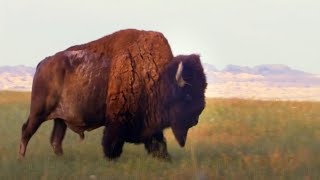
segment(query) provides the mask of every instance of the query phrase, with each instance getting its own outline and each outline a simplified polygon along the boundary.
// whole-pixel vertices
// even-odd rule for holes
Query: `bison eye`
[[[192,101],[192,99],[191,95],[187,94],[186,93],[185,100],[185,101],[189,101],[187,102]]]

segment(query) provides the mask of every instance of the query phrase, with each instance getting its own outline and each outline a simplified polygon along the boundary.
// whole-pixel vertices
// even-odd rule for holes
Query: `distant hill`
[[[204,71],[209,72],[214,72],[218,71],[216,67],[213,65],[206,63],[202,63],[204,68]]]
[[[289,66],[283,65],[274,65],[276,64],[268,65],[261,65],[252,67],[244,66],[229,65],[221,71],[215,70],[217,69],[206,68],[207,64],[204,64],[209,84],[214,83],[223,83],[231,81],[236,82],[259,82],[268,83],[269,86],[283,86],[287,87],[289,86],[300,87],[320,85],[320,79],[318,75],[316,75],[298,70],[290,68]]]
[[[0,66],[0,74],[5,73],[10,73],[18,75],[24,75],[29,74],[33,75],[35,72],[35,68],[33,67],[26,66],[22,65],[19,65],[15,66]]]
[[[34,72],[35,74],[35,68],[22,65],[18,65],[20,66],[4,66],[0,67],[0,90],[11,90],[30,91],[31,89],[32,83]]]
[[[221,71],[215,69],[211,70],[208,68],[204,68],[206,72],[208,83],[209,84],[206,93],[207,98],[208,97],[241,98],[275,100],[275,99],[282,100],[315,100],[320,101],[320,76],[298,70],[293,69],[285,65],[261,65],[253,67],[229,65]]]
[[[310,74],[305,72],[293,69],[288,66],[284,65],[276,64],[271,64],[269,65],[262,65],[251,67],[244,66],[228,65],[224,70],[223,68],[223,72],[238,73],[244,73],[260,75],[268,76],[271,75],[277,75],[281,74],[292,75],[310,75]]]
[[[264,99],[302,100],[320,100],[320,76],[298,70],[293,69],[285,65],[261,65],[253,67],[230,65],[219,71],[214,65],[203,63],[204,69],[207,77],[208,85],[206,93],[207,97],[245,98]],[[4,66],[0,67],[0,90],[31,91],[33,76],[35,72],[35,68],[21,65],[19,66]]]

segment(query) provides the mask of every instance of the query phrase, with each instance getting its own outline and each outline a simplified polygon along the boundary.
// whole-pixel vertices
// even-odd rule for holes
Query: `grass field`
[[[53,122],[49,121],[43,124],[31,140],[28,147],[26,158],[21,161],[17,159],[18,149],[22,124],[26,119],[28,114],[30,93],[0,92],[0,179],[96,179],[234,179],[320,179],[320,102],[258,101],[231,99],[208,99],[206,108],[202,114],[198,125],[191,129],[189,133],[186,147],[182,149],[177,144],[170,129],[166,130],[169,151],[172,156],[173,161],[169,163],[149,157],[145,151],[143,145],[126,144],[122,156],[115,162],[104,160],[100,141],[101,143],[102,128],[86,133],[86,139],[81,142],[79,136],[68,129],[64,143],[64,156],[60,157],[55,156],[49,143],[49,139]]]

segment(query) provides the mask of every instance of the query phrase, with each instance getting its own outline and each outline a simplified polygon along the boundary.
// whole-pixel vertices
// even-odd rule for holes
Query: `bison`
[[[22,125],[22,134],[19,155],[24,158],[29,140],[43,122],[49,119],[54,119],[54,124],[50,141],[56,155],[63,155],[62,143],[67,127],[79,134],[83,140],[85,131],[89,131],[104,126],[102,142],[104,154],[108,159],[114,159],[120,156],[125,142],[136,143],[144,143],[147,152],[155,157],[171,159],[167,149],[166,141],[162,131],[166,128],[171,127],[175,137],[181,147],[185,145],[188,129],[197,124],[199,116],[205,107],[205,100],[206,78],[198,55],[184,55],[173,57],[171,49],[165,37],[158,32],[129,29],[116,32],[86,44],[74,46],[46,58],[39,63],[33,80],[30,111],[27,121]]]

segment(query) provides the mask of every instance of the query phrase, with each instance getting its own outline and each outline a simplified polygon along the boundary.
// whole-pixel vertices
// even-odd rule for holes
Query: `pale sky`
[[[219,70],[230,64],[249,66],[264,64],[286,64],[293,68],[313,73],[320,74],[320,0],[314,0],[179,0],[127,0],[114,0],[110,1],[104,0],[0,0],[0,66],[7,65],[22,65],[36,66],[38,62],[46,57],[73,45],[85,43],[122,29],[131,28],[160,31],[166,36],[175,55],[197,53],[201,55],[203,62],[214,64]]]

